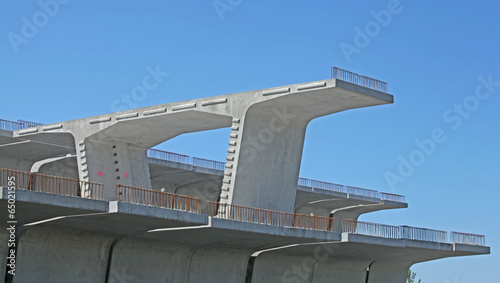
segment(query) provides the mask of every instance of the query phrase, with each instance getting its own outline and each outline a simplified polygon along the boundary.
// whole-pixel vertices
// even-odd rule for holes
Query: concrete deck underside
[[[19,243],[17,268],[14,282],[104,282],[108,271],[109,282],[119,282],[125,278],[132,282],[245,282],[249,260],[257,252],[252,274],[253,282],[365,282],[367,267],[371,265],[368,282],[403,282],[400,278],[412,263],[446,257],[488,253],[490,248],[403,240],[397,240],[341,233],[281,227],[210,218],[205,215],[124,203],[89,200],[18,190],[17,195],[20,223],[18,237]],[[6,190],[3,189],[0,209],[7,209]],[[6,258],[6,235],[3,231],[2,258]],[[2,215],[2,223],[6,223],[6,216]]]

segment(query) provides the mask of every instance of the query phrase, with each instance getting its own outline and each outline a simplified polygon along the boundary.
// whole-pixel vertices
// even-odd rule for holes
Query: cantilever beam
[[[226,127],[231,127],[230,139],[221,195],[221,202],[292,212],[295,200],[295,191],[300,165],[306,126],[314,118],[351,109],[392,103],[393,95],[335,79],[319,81],[245,92],[160,105],[124,111],[15,131],[13,137],[18,138],[50,140],[52,135],[71,134],[74,138],[78,161],[79,175],[82,180],[103,183],[107,189],[105,199],[114,199],[114,187],[118,184],[147,188],[151,188],[151,183],[146,154],[147,149],[181,134]]]

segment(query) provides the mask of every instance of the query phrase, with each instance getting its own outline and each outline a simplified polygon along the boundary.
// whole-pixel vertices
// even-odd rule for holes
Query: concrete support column
[[[124,239],[116,245],[113,252],[109,275],[109,283],[128,282],[187,282],[189,275],[189,263],[194,249],[183,246],[175,246],[166,244],[161,242],[142,239]]]
[[[367,274],[367,268],[370,262],[365,260],[358,260],[360,261],[341,259],[336,257],[335,253],[328,253],[332,250],[328,248],[319,248],[307,256],[292,256],[284,254],[279,255],[267,254],[259,255],[256,259],[252,278],[252,282],[261,282],[306,283],[339,282],[365,282]]]
[[[136,238],[122,240],[115,247],[112,257],[109,282],[175,282],[198,283],[241,282],[245,282],[246,273],[251,251],[225,248],[203,248],[178,245],[170,245],[164,242]]]
[[[386,282],[402,283],[406,282],[407,275],[408,269],[414,264],[403,260],[397,260],[394,259],[390,260],[382,260],[376,261],[370,266],[370,270],[369,274],[368,283],[388,283]]]
[[[190,265],[188,283],[208,283],[231,282],[245,282],[248,264],[248,261],[253,251],[236,249],[220,248],[203,248],[197,250],[193,253]],[[261,281],[252,281],[256,283]]]
[[[286,107],[265,107],[252,105],[241,120],[237,118],[233,120],[229,145],[225,176],[222,183],[221,202],[245,206],[289,212],[293,212],[294,208],[296,189],[301,160],[307,121],[300,119],[295,115],[289,112]]]
[[[108,251],[112,238],[88,232],[70,230],[66,228],[44,227],[32,226],[34,227],[28,227],[21,233],[18,246],[17,253],[16,273],[13,282],[40,282],[63,283],[72,282],[76,283],[80,282],[84,283],[89,282],[104,282],[106,270]]]
[[[151,189],[151,182],[147,157],[146,150],[118,141],[94,141],[86,139],[77,144],[77,150],[79,173],[81,180],[104,184],[104,200],[116,200],[116,193],[115,189],[117,184],[137,187]],[[89,192],[83,191],[81,197],[86,197]]]
[[[367,274],[367,269],[369,262],[365,260],[360,260],[358,261],[341,259],[343,260],[335,259],[330,259],[330,260],[318,262],[317,268],[314,275],[313,283],[332,282],[365,282]]]
[[[254,265],[252,277],[252,282],[267,283],[274,283],[278,282],[289,283],[313,283],[314,273],[317,267],[317,261],[312,253],[310,257],[300,256],[279,255],[268,253],[264,253],[256,257]]]

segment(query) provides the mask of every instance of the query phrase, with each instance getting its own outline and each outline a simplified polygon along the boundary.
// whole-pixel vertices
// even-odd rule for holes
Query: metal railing
[[[191,165],[189,156],[170,152],[160,150],[156,149],[148,149],[147,152],[147,156],[153,158],[169,161],[187,164]]]
[[[445,231],[422,228],[407,226],[395,226],[359,221],[347,219],[343,221],[343,232],[373,236],[397,239],[404,239],[424,241],[446,243],[447,241],[447,232]],[[453,238],[456,242],[461,241],[467,243],[466,234],[460,233],[462,235],[457,235]],[[479,240],[481,236],[483,237],[483,242],[479,241],[473,243],[482,243],[484,246],[484,236],[481,235],[475,235]]]
[[[181,163],[215,170],[224,171],[225,167],[225,163],[223,162],[212,160],[200,158],[192,157],[185,155],[164,151],[156,149],[148,149],[147,153],[148,157],[169,161]]]
[[[346,188],[344,185],[334,184],[336,183],[331,183],[315,180],[311,180],[311,187],[316,188],[332,191],[344,193],[347,193]]]
[[[299,177],[298,180],[298,185],[306,187],[312,187],[311,181],[313,180]]]
[[[453,243],[472,245],[485,246],[485,236],[483,235],[466,233],[456,232],[451,232],[450,235],[450,242]]]
[[[298,181],[298,185],[308,187],[320,189],[333,191],[342,193],[346,193],[345,186],[333,183],[324,182],[322,181],[314,180],[303,178],[299,178]]]
[[[335,67],[331,67],[331,75],[333,79],[337,79],[348,82],[358,85],[376,90],[383,92],[388,92],[388,87],[387,83],[382,81],[358,74],[342,69]]]
[[[319,189],[351,194],[364,196],[376,198],[380,198],[378,191],[361,188],[331,183],[303,178],[299,178],[298,185]]]
[[[401,202],[404,203],[405,201],[405,196],[395,194],[385,193],[381,193],[383,192],[379,193],[380,197],[380,199],[385,200],[393,201],[397,202]]]
[[[0,129],[3,130],[13,131],[17,130],[22,129],[22,124],[18,122],[11,121],[0,119]]]
[[[357,187],[347,186],[346,187],[347,193],[357,195],[370,197],[375,198],[379,198],[379,194],[377,191],[373,190],[366,189]]]
[[[445,231],[422,228],[407,226],[400,226],[401,238],[413,240],[425,241],[436,242],[447,243],[447,232]]]
[[[304,178],[298,178],[298,185],[308,187],[332,191],[337,192],[370,197],[390,200],[398,202],[405,202],[405,197],[400,195],[385,193],[379,193],[378,191],[356,187],[321,181]],[[154,158],[187,164],[195,166],[207,168],[220,171],[225,171],[225,163],[223,162],[200,158],[192,157],[185,155],[178,154],[155,149],[149,149],[147,152],[148,157]]]
[[[27,128],[36,127],[44,124],[39,123],[22,120],[18,120],[17,122],[13,121],[6,120],[0,119],[0,129],[3,130],[14,131]]]
[[[347,219],[343,221],[342,228],[343,232],[373,236],[380,237],[396,239],[400,238],[400,227],[396,226],[375,223],[350,220]]]
[[[193,157],[192,160],[192,165],[195,166],[202,167],[215,170],[224,171],[225,167],[225,164],[226,163],[217,161],[199,158]]]
[[[201,202],[200,198],[192,197],[170,193],[147,189],[117,184],[116,191],[117,200],[125,202],[150,206],[162,208],[166,208],[186,211],[196,213],[201,213]]]
[[[335,219],[333,218],[275,211],[249,207],[207,201],[207,214],[211,217],[285,227],[290,227],[326,231],[335,231]],[[0,186],[46,193],[75,197],[82,197],[99,200],[103,198],[103,185],[74,179],[8,169],[0,169]],[[405,239],[445,243],[449,234],[445,231],[407,226],[396,226],[345,219],[342,223],[342,232],[396,239]],[[157,207],[174,209],[197,213],[201,213],[201,202],[199,198],[122,185],[118,184],[116,188],[116,199],[120,201]],[[449,242],[454,243],[470,245],[485,246],[485,235],[451,232]],[[307,179],[298,182],[307,185]]]
[[[87,198],[101,200],[103,196],[103,184],[89,182],[73,179],[63,177],[53,176],[37,173],[32,173],[8,169],[0,169],[0,186],[9,187],[14,187],[18,189],[30,190],[33,191],[67,196]]]
[[[300,214],[275,211],[242,206],[207,201],[208,213],[209,216],[217,218],[270,225],[276,226],[308,229],[326,231],[334,231],[335,227],[335,218],[315,216]]]
[[[36,127],[44,125],[43,123],[33,122],[34,121],[29,121],[18,119],[18,122],[22,124],[23,126],[23,128],[27,128]]]

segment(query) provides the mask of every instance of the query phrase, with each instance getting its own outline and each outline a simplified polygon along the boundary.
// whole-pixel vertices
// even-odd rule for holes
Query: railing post
[[[404,239],[408,239],[409,237],[408,233],[409,231],[408,226],[399,226],[400,232],[400,238]]]

